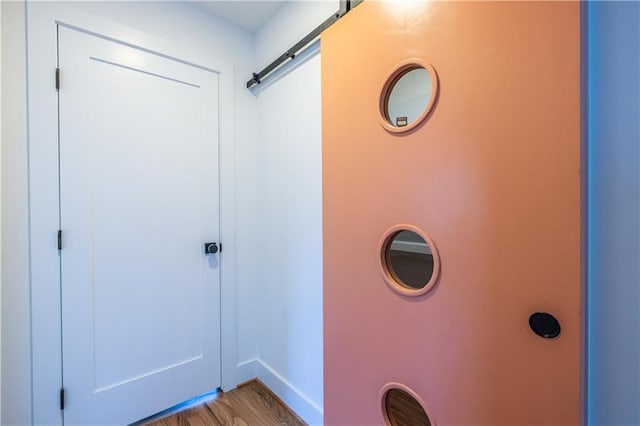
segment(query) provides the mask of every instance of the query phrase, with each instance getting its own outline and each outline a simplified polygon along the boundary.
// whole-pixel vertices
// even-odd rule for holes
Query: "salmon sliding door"
[[[578,425],[581,420],[581,243],[580,4],[576,2],[364,2],[322,35],[325,421],[326,425]],[[392,97],[425,97],[416,117],[393,111]],[[417,71],[429,89],[405,84],[404,95],[396,95],[409,71]],[[417,270],[403,264],[411,265],[412,258],[418,259]]]

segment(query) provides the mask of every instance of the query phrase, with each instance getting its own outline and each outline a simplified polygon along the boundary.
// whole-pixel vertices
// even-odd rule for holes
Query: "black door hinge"
[[[60,229],[58,232],[57,238],[58,250],[62,250],[62,232]]]
[[[65,406],[65,392],[64,388],[61,388],[60,391],[60,410],[64,410]]]
[[[60,69],[58,68],[56,68],[55,77],[55,86],[56,90],[59,90],[60,88]]]

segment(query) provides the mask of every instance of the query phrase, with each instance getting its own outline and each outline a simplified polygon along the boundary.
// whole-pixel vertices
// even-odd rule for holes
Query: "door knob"
[[[214,242],[206,243],[204,245],[205,254],[208,255],[217,253],[219,250],[218,244]]]

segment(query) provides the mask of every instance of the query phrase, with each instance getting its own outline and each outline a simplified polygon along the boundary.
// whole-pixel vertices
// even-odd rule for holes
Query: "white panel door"
[[[59,65],[62,73],[59,95],[60,163],[60,202],[63,245],[60,255],[61,273],[63,371],[66,405],[63,412],[65,424],[127,424],[220,386],[220,285],[219,254],[206,256],[203,243],[219,241],[218,133],[218,74],[82,32],[59,27]]]

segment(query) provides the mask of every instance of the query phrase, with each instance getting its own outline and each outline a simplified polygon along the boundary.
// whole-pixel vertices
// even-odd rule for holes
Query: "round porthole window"
[[[385,386],[381,392],[381,404],[382,414],[384,421],[387,426],[434,426],[435,424],[427,413],[423,403],[417,395],[412,390],[405,386],[397,383],[392,383]]]
[[[399,225],[390,229],[384,235],[379,246],[383,277],[386,283],[395,291],[405,295],[415,296],[424,294],[434,286],[439,272],[439,257],[434,243],[426,234],[416,227],[408,225]]]
[[[383,127],[392,133],[406,132],[416,127],[428,116],[435,102],[438,91],[438,78],[433,66],[421,60],[413,59],[400,63],[386,80],[380,98],[380,111]]]

